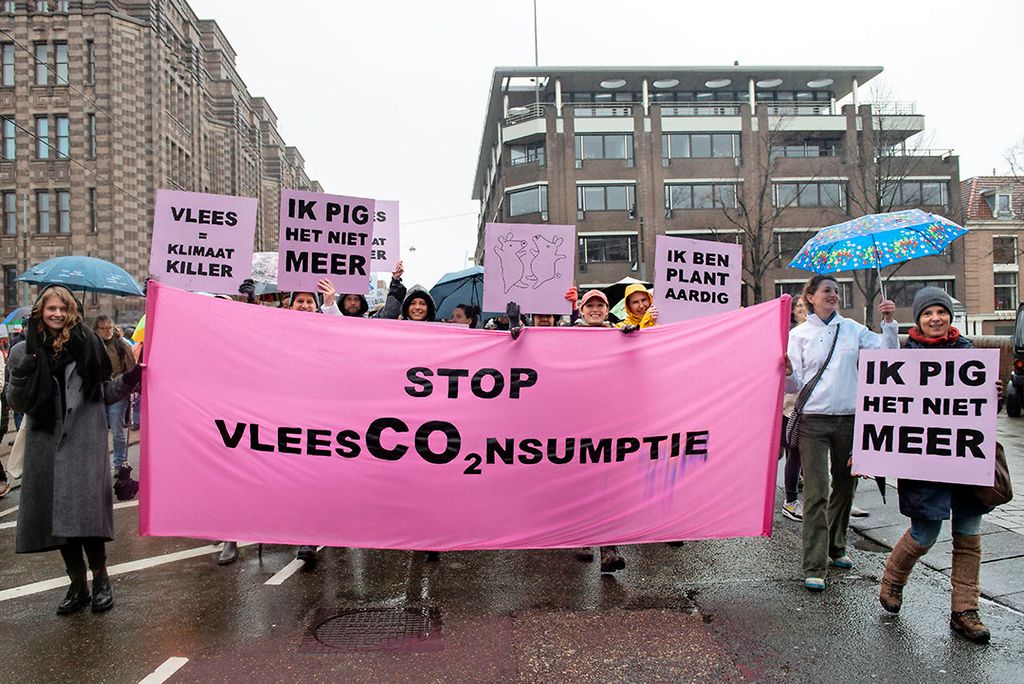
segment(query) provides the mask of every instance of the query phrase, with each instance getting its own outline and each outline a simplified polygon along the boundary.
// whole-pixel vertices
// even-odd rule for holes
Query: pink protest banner
[[[615,329],[527,328],[516,341],[505,333],[399,321],[332,317],[216,300],[157,285],[149,294],[139,528],[143,534],[335,546],[413,549],[543,548],[762,535],[771,534],[789,301],[779,300],[695,322],[647,329],[627,336]],[[203,330],[204,354],[195,354],[195,330]]]
[[[740,305],[740,291],[742,283],[742,246],[737,244],[699,240],[658,234],[656,238],[655,270],[653,280],[655,303],[659,310],[659,322],[675,322],[737,309]]]
[[[316,291],[318,280],[329,279],[339,293],[362,293],[367,290],[369,279],[375,206],[373,199],[367,199],[308,192],[284,188],[281,192],[279,246],[278,287],[279,291]]]
[[[997,401],[995,381],[998,377],[999,349],[907,350],[865,350],[860,352],[857,409],[854,434],[853,473],[939,482],[991,486],[994,480]]]
[[[183,289],[213,293],[237,294],[239,285],[250,276],[258,199],[251,198],[157,189],[149,272],[159,282]]]
[[[400,258],[400,236],[399,201],[393,201],[375,200],[376,210],[374,216],[371,261],[371,271],[377,273],[389,273],[395,270]]]
[[[510,301],[516,302],[523,313],[571,314],[571,306],[564,295],[573,284],[575,268],[575,227],[568,225],[488,223],[485,228],[483,309],[487,311],[503,312]]]

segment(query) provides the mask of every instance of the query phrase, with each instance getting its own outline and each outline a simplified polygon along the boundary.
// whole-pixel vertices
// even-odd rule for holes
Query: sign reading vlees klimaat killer
[[[258,199],[158,189],[156,197],[149,272],[159,282],[183,289],[213,293],[236,294],[242,281],[250,276]]]
[[[282,291],[316,291],[318,280],[329,279],[338,292],[362,293],[366,291],[370,270],[375,202],[370,199],[307,192],[282,188],[280,209],[278,288]]]
[[[485,261],[483,307],[486,311],[505,311],[509,302],[516,302],[523,313],[571,314],[571,306],[564,295],[573,284],[575,264],[575,227],[569,225],[489,223],[485,228]]]
[[[399,201],[392,201],[376,200],[375,206],[371,260],[371,271],[376,273],[393,272],[400,258],[400,242]]]
[[[736,309],[740,306],[742,255],[742,245],[659,235],[656,239],[655,271],[653,282],[656,304],[659,310],[659,322],[675,322]]]
[[[860,353],[858,392],[853,455],[853,473],[857,474],[974,485],[991,486],[994,480],[997,400],[995,382],[998,377],[999,353],[997,349],[940,350],[865,350]]]

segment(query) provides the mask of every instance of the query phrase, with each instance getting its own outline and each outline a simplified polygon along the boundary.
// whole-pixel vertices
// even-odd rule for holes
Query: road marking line
[[[16,506],[0,511],[0,517],[4,517],[8,515],[17,511],[19,507]]]
[[[167,680],[190,660],[185,657],[170,657],[154,671],[141,680],[138,684],[161,684]]]
[[[305,565],[303,561],[296,558],[266,581],[264,585],[280,585]],[[325,547],[320,546],[316,548],[317,553]]]
[[[133,507],[137,507],[139,503],[137,499],[135,500],[113,504],[113,509],[121,509]],[[17,521],[10,521],[12,522],[0,523],[0,529],[6,529],[15,528],[17,525]],[[18,510],[18,506],[4,511],[0,511],[0,518],[10,513]]]
[[[108,575],[113,576],[129,573],[217,552],[221,549],[221,545],[206,545],[204,546],[138,560],[126,562],[108,567]],[[47,591],[70,585],[70,579],[66,577],[61,577],[33,583],[0,591],[0,602]],[[239,548],[255,544],[255,542],[239,542]]]

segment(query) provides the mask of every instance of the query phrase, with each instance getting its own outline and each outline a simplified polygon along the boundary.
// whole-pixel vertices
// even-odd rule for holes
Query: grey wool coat
[[[34,430],[32,416],[25,415],[25,451],[16,540],[16,553],[31,553],[56,549],[70,537],[96,537],[113,540],[113,498],[110,456],[108,450],[108,431],[104,402],[88,402],[84,396],[81,377],[76,371],[76,365],[73,360],[65,369],[66,408],[58,417],[52,433]],[[128,396],[132,388],[119,378],[104,383],[103,391],[105,403],[114,403]],[[13,371],[22,367],[28,357],[24,341],[13,346],[7,362]],[[14,410],[24,410],[16,383],[12,380],[6,389],[8,401]]]

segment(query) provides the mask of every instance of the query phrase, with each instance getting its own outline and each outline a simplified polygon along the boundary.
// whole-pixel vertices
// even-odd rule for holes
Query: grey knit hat
[[[938,305],[946,309],[952,318],[953,312],[953,308],[952,299],[949,294],[942,289],[937,287],[925,287],[918,291],[915,295],[912,306],[915,326],[922,312],[929,307]]]

